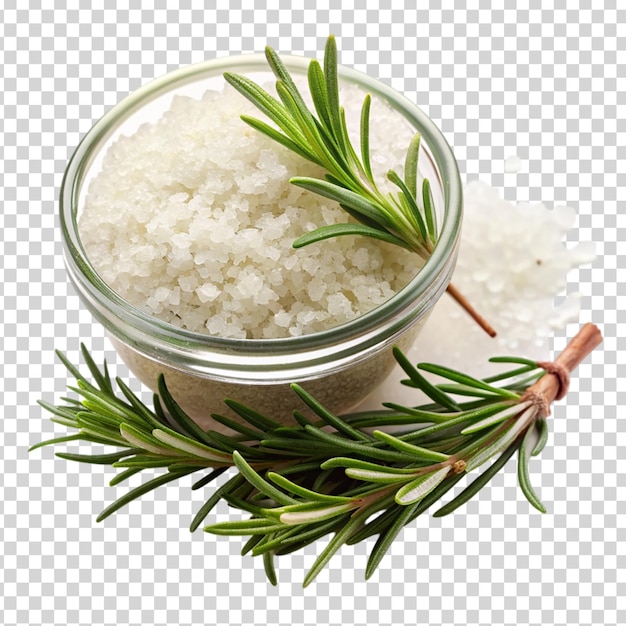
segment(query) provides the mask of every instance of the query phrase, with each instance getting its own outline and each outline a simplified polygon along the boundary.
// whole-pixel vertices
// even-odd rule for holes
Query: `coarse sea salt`
[[[481,378],[503,370],[502,364],[488,363],[489,357],[501,355],[520,356],[540,360],[549,359],[549,340],[553,333],[579,318],[580,294],[572,293],[556,301],[565,289],[568,271],[595,260],[595,248],[591,242],[568,247],[564,243],[565,236],[575,223],[576,213],[572,208],[562,206],[551,209],[542,204],[512,203],[502,198],[499,191],[478,180],[466,185],[464,189],[464,222],[458,259],[452,281],[455,285],[499,333],[495,339],[489,337],[445,294],[436,304],[421,334],[407,354],[411,362],[429,362],[451,367]],[[363,408],[380,408],[380,402],[391,400],[413,406],[421,400],[415,391],[397,384],[405,376],[397,366],[390,376],[367,401]]]
[[[201,100],[177,96],[168,112],[155,123],[143,125],[133,136],[119,138],[104,156],[102,170],[92,179],[79,220],[80,237],[91,262],[106,283],[128,302],[175,326],[220,337],[266,339],[307,334],[334,327],[366,313],[392,296],[414,276],[421,263],[416,255],[390,245],[362,237],[341,237],[295,250],[291,243],[299,236],[319,226],[346,221],[346,213],[335,203],[288,183],[293,176],[322,176],[322,170],[247,126],[239,115],[259,115],[252,105],[228,85],[222,92],[208,91]],[[371,138],[375,175],[384,182],[387,169],[402,170],[406,150],[413,132],[407,122],[384,102],[375,101],[371,110]],[[345,86],[340,93],[349,120],[358,120],[364,92],[354,86]],[[358,128],[350,129],[358,146]]]

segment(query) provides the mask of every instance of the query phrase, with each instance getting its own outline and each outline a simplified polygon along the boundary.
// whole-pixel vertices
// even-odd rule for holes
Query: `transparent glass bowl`
[[[75,151],[67,167],[60,194],[61,221],[66,268],[82,302],[106,329],[117,352],[137,377],[155,391],[159,374],[164,373],[168,387],[181,406],[204,427],[217,427],[210,414],[228,412],[222,400],[228,396],[276,419],[289,423],[294,409],[303,407],[288,385],[297,381],[333,411],[340,413],[353,409],[387,376],[394,364],[391,347],[409,348],[432,308],[448,285],[456,260],[462,214],[462,189],[455,157],[438,128],[417,106],[379,81],[347,68],[339,68],[340,81],[351,82],[386,101],[421,134],[420,173],[430,179],[440,226],[439,241],[430,259],[405,288],[379,307],[351,321],[325,331],[297,337],[266,340],[243,340],[209,336],[177,328],[149,315],[119,297],[99,276],[87,256],[80,239],[77,222],[89,182],[100,169],[104,153],[120,134],[131,134],[145,121],[155,121],[169,108],[173,95],[183,94],[200,97],[206,89],[219,89],[224,84],[223,73],[227,71],[248,75],[259,83],[270,78],[265,57],[257,54],[216,59],[184,68],[153,81],[126,98],[95,124]],[[308,58],[282,57],[292,74],[306,75]]]

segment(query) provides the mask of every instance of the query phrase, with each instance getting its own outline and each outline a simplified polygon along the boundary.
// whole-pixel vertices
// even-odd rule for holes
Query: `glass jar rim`
[[[203,349],[236,354],[289,354],[296,350],[311,350],[335,343],[361,345],[365,336],[384,326],[389,336],[405,324],[408,317],[419,315],[420,309],[416,304],[430,299],[444,289],[437,279],[449,269],[451,255],[455,255],[460,233],[462,214],[462,190],[459,171],[454,154],[439,128],[416,104],[384,83],[352,68],[338,66],[339,78],[356,84],[374,93],[393,107],[420,133],[429,150],[428,155],[435,163],[444,199],[443,219],[437,243],[432,254],[408,284],[381,305],[354,319],[325,330],[299,336],[267,339],[244,339],[217,337],[176,327],[145,312],[123,299],[104,282],[90,262],[80,240],[77,221],[79,199],[83,181],[95,154],[116,128],[145,105],[172,90],[208,76],[212,72],[236,71],[240,73],[268,71],[267,60],[263,54],[243,54],[216,58],[184,67],[149,82],[126,97],[95,123],[79,144],[68,163],[60,189],[60,220],[65,249],[65,260],[71,279],[87,289],[95,307],[113,314],[116,318],[128,320],[130,327],[156,340],[190,349]],[[305,72],[311,59],[305,57],[280,55],[289,70]]]

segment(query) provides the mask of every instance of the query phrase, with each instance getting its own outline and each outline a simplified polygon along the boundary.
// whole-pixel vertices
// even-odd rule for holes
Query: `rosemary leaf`
[[[289,72],[277,53],[271,47],[267,46],[265,50],[266,58],[279,83],[281,83],[297,105],[302,114],[311,119],[313,119],[304,100],[299,91]]]
[[[221,463],[231,464],[231,456],[208,446],[201,444],[182,435],[172,432],[167,432],[156,428],[151,434],[154,438],[170,447],[181,451],[193,456]]]
[[[74,408],[71,408],[63,406],[56,406],[42,400],[38,400],[38,404],[47,411],[56,416],[60,418],[66,422],[72,427],[79,428],[79,425],[74,425],[76,412]]]
[[[293,494],[310,500],[322,502],[335,503],[344,503],[350,501],[350,498],[319,493],[303,487],[291,481],[284,476],[273,472],[268,472],[266,477],[280,488]]]
[[[377,439],[386,443],[390,446],[396,449],[411,455],[417,460],[439,462],[448,460],[449,455],[438,452],[434,452],[425,448],[416,446],[383,431],[374,431],[373,435]]]
[[[352,545],[365,540],[374,535],[378,535],[385,532],[388,527],[405,511],[413,505],[407,507],[397,505],[388,507],[383,513],[366,524],[349,539],[348,543]],[[465,476],[462,474],[457,474],[448,477],[432,491],[414,505],[413,511],[407,519],[407,524],[414,520],[436,502],[461,480]],[[393,494],[391,497],[391,503],[394,503]]]
[[[306,154],[313,156],[310,152],[301,147],[306,144],[306,139],[285,108],[281,103],[249,79],[243,76],[230,73],[224,73],[225,80],[250,101],[280,128],[284,131],[290,140],[295,144]],[[245,121],[249,123],[252,118],[246,117]]]
[[[407,190],[413,198],[417,197],[418,164],[418,159],[421,140],[421,137],[420,133],[416,133],[413,137],[409,145],[405,159],[404,172],[404,176]]]
[[[77,382],[81,380],[88,384],[89,382],[82,374],[77,367],[75,367],[63,353],[59,350],[54,350],[57,357],[76,380]]]
[[[330,121],[329,127],[333,129],[335,136],[342,136],[341,128],[342,129],[339,99],[339,89],[337,71],[337,67],[338,63],[336,42],[334,36],[330,35],[327,40],[325,48],[324,59],[324,76]]]
[[[336,532],[343,527],[349,518],[349,513],[341,517],[334,518],[318,524],[329,524],[326,526],[317,528],[316,532],[308,534],[304,537],[300,536],[300,541],[286,542],[275,551],[277,556],[288,554],[301,550],[310,545],[317,540],[325,536]],[[299,525],[292,528],[302,528]]]
[[[507,431],[494,442],[487,446],[469,460],[465,469],[468,473],[478,467],[491,458],[509,446],[514,440],[527,426],[529,421],[534,415],[536,408],[532,406],[515,419],[514,423],[509,427]]]
[[[335,443],[338,449],[355,454],[361,454],[366,455],[373,459],[394,462],[410,462],[414,459],[410,455],[390,450],[378,449],[374,447],[354,442],[320,430],[308,425],[305,430],[314,436],[324,442]]]
[[[265,552],[262,557],[264,565],[264,569],[269,582],[274,586],[278,585],[277,584],[277,578],[274,563],[274,554],[271,552]]]
[[[376,542],[372,551],[369,556],[365,573],[365,578],[369,579],[373,574],[391,545],[419,506],[419,502],[415,502],[414,504],[407,506],[401,508],[395,516],[395,520],[381,534]]]
[[[295,153],[306,159],[317,163],[321,165],[313,154],[309,152],[289,136],[278,131],[276,129],[262,121],[243,114],[240,118],[251,127]]]
[[[219,502],[225,494],[230,493],[239,487],[245,484],[246,481],[243,475],[237,474],[230,479],[215,491],[211,497],[207,500],[194,517],[190,525],[190,532],[194,532],[200,525]],[[214,473],[211,477],[215,477]]]
[[[358,527],[360,523],[360,515],[351,518],[349,522],[339,529],[326,547],[318,557],[304,579],[303,587],[307,587],[315,578],[325,566],[332,557],[341,547]]]
[[[267,541],[268,536],[275,536],[273,535],[251,535],[244,545],[241,550],[241,555],[244,556],[253,550],[258,544],[264,545]],[[253,554],[256,555],[256,553]]]
[[[231,399],[227,398],[223,402],[240,417],[242,418],[251,425],[263,431],[271,431],[281,426],[280,422],[271,419],[265,416],[251,408],[241,403]]]
[[[262,431],[248,427],[235,420],[223,415],[214,413],[210,417],[217,422],[225,426],[235,432],[238,432],[253,441],[257,441],[263,438],[264,434]]]
[[[532,405],[531,400],[511,406],[507,409],[502,410],[489,417],[488,417],[465,428],[461,432],[462,435],[467,435],[500,423],[508,418],[520,413],[525,409]]]
[[[393,230],[397,225],[388,215],[386,210],[382,210],[382,207],[366,197],[351,190],[326,181],[308,177],[294,177],[289,181],[294,185],[313,192],[347,206],[366,218],[372,220],[376,220],[387,229]]]
[[[28,450],[29,452],[43,447],[60,443],[71,441],[80,440],[84,437],[79,433],[75,434],[43,441],[33,445]]]
[[[407,476],[402,474],[365,469],[355,468],[346,468],[345,473],[348,477],[359,480],[374,483],[392,484],[394,483],[407,482]]]
[[[166,457],[172,453],[172,448],[169,446],[162,446],[157,438],[128,424],[122,424],[120,427],[120,432],[125,440],[133,446],[154,454],[158,456],[164,456]]]
[[[343,522],[346,516],[344,516],[310,524],[305,527],[296,525],[292,526],[287,526],[282,530],[278,531],[256,546],[251,550],[254,557],[262,554],[269,550],[278,552],[280,549],[280,554],[284,554],[296,549],[300,546],[307,545],[333,531],[337,526]]]
[[[424,178],[422,185],[422,197],[427,228],[428,238],[433,245],[437,242],[437,220],[433,196],[429,180]]]
[[[401,488],[396,492],[395,499],[397,503],[403,506],[410,505],[422,499],[442,482],[446,478],[451,468],[447,466],[432,473],[421,476]]]
[[[160,375],[158,379],[158,387],[159,395],[169,414],[180,428],[182,433],[196,439],[205,444],[211,444],[212,440],[207,435],[182,409],[174,399],[167,388],[164,375]],[[175,432],[169,429],[167,431],[174,436]]]
[[[222,450],[227,453],[226,455],[229,459],[231,454],[236,450],[245,455],[251,458],[266,458],[267,454],[267,450],[259,450],[255,442],[250,446],[239,441],[233,436],[225,435],[215,431],[208,431],[207,434],[214,443],[215,447]]]
[[[308,75],[309,88],[315,108],[323,127],[327,128],[332,126],[330,110],[330,106],[325,79],[324,73],[318,61],[313,59],[308,66]]]
[[[193,470],[182,471],[167,473],[150,480],[129,492],[111,504],[102,511],[95,521],[99,522],[102,521],[127,504],[153,490],[167,483],[181,478],[186,475],[190,474]]]
[[[212,534],[229,536],[230,535],[265,535],[281,529],[285,526],[268,519],[260,519],[254,518],[247,520],[242,520],[219,523],[205,527],[204,531]]]
[[[149,409],[120,378],[116,378],[116,383],[130,404],[134,413],[142,418],[148,427],[157,428],[161,428],[167,424],[159,420],[155,412]]]
[[[547,442],[549,433],[548,428],[547,422],[545,418],[538,418],[535,423],[535,427],[537,431],[538,436],[537,441],[534,448],[532,452],[532,456],[538,456],[544,448]]]
[[[183,457],[174,457],[152,454],[142,454],[141,451],[140,452],[130,457],[122,459],[113,463],[112,466],[116,468],[138,468],[143,469],[168,467],[173,461]]]
[[[395,171],[390,170],[387,175],[388,179],[399,187],[402,192],[400,196],[405,202],[407,207],[409,208],[407,217],[415,226],[419,231],[422,240],[425,241],[429,240],[429,235],[426,223],[421,211],[417,205],[415,197],[409,190],[405,183]]]
[[[197,490],[205,486],[217,478],[229,469],[228,467],[218,467],[211,471],[201,479],[194,483],[191,488],[193,490]]]
[[[482,381],[447,367],[426,363],[419,363],[417,368],[435,374],[453,381],[468,389],[483,390],[496,395],[501,395],[508,398],[517,399],[519,398],[518,394],[512,393],[502,388],[487,384]]]
[[[367,435],[359,430],[355,429],[343,420],[329,411],[309,393],[303,389],[300,385],[292,384],[291,388],[308,407],[310,408],[329,425],[339,432],[356,441],[368,442],[372,439]]]
[[[531,485],[530,481],[528,465],[533,447],[533,441],[534,435],[532,427],[526,433],[524,437],[518,453],[518,481],[522,491],[532,506],[543,513],[547,512],[544,506],[541,502]]]
[[[460,409],[459,405],[451,398],[446,394],[433,385],[427,380],[422,375],[409,361],[403,353],[396,347],[394,347],[394,356],[399,364],[415,385],[436,403],[441,405],[450,410],[455,411]]]
[[[102,391],[106,393],[113,393],[113,389],[108,371],[106,359],[103,364],[103,370],[101,371],[91,356],[84,343],[81,343],[81,353],[93,377]]]
[[[376,186],[372,172],[370,160],[370,151],[369,138],[370,134],[369,129],[370,120],[371,98],[371,94],[366,94],[362,107],[360,129],[360,139],[361,157],[364,171],[370,184],[376,189]]]
[[[340,107],[341,129],[347,157],[348,161],[356,176],[355,177],[357,183],[356,187],[360,189],[362,178],[365,174],[364,169],[354,148],[350,140],[344,107]],[[375,185],[373,187],[373,191],[377,191]]]
[[[135,449],[127,449],[111,453],[98,455],[89,455],[75,454],[58,452],[54,455],[62,459],[93,464],[109,465],[114,463],[125,457],[135,454],[138,451]],[[31,450],[36,448],[34,446]]]
[[[355,508],[355,504],[349,501],[348,502],[337,504],[331,504],[324,506],[318,503],[314,505],[307,503],[290,507],[284,507],[284,509],[280,514],[279,519],[281,523],[289,525],[298,525],[318,522],[337,517],[340,514],[345,513]]]
[[[521,364],[531,369],[538,367],[536,361],[521,357],[503,356],[495,356],[490,358],[489,357],[489,362],[496,363],[508,363]]]
[[[272,485],[261,477],[245,460],[236,450],[233,454],[233,461],[242,476],[260,492],[273,499],[277,502],[284,505],[297,503],[297,501]]]
[[[383,472],[404,475],[414,473],[415,468],[408,468],[404,467],[400,468],[392,466],[387,466],[349,457],[333,457],[323,462],[320,466],[321,469],[346,468],[352,468],[366,471]]]
[[[277,80],[276,91],[290,113],[298,124],[310,150],[316,157],[317,162],[326,169],[334,173],[339,178],[350,184],[352,176],[347,164],[345,155],[340,152],[333,141],[328,141],[327,134],[306,108],[300,108],[296,101],[293,92],[288,89],[283,82]]]
[[[404,243],[395,236],[388,232],[380,229],[372,228],[364,224],[347,223],[345,224],[336,224],[320,227],[308,233],[297,238],[293,243],[293,248],[299,248],[331,238],[349,235],[357,235],[369,237],[402,247],[406,247]]]
[[[129,468],[121,472],[109,481],[109,486],[113,487],[120,484],[134,475],[142,471],[145,468],[139,467],[135,468]]]

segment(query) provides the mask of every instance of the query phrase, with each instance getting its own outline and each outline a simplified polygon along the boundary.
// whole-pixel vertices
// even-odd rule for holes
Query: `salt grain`
[[[220,289],[214,285],[210,283],[205,283],[193,291],[198,295],[199,299],[201,303],[211,302],[217,298],[220,293]]]
[[[512,155],[506,159],[505,163],[504,168],[505,173],[516,173],[520,171],[522,167],[522,162],[520,158],[516,155]]]

